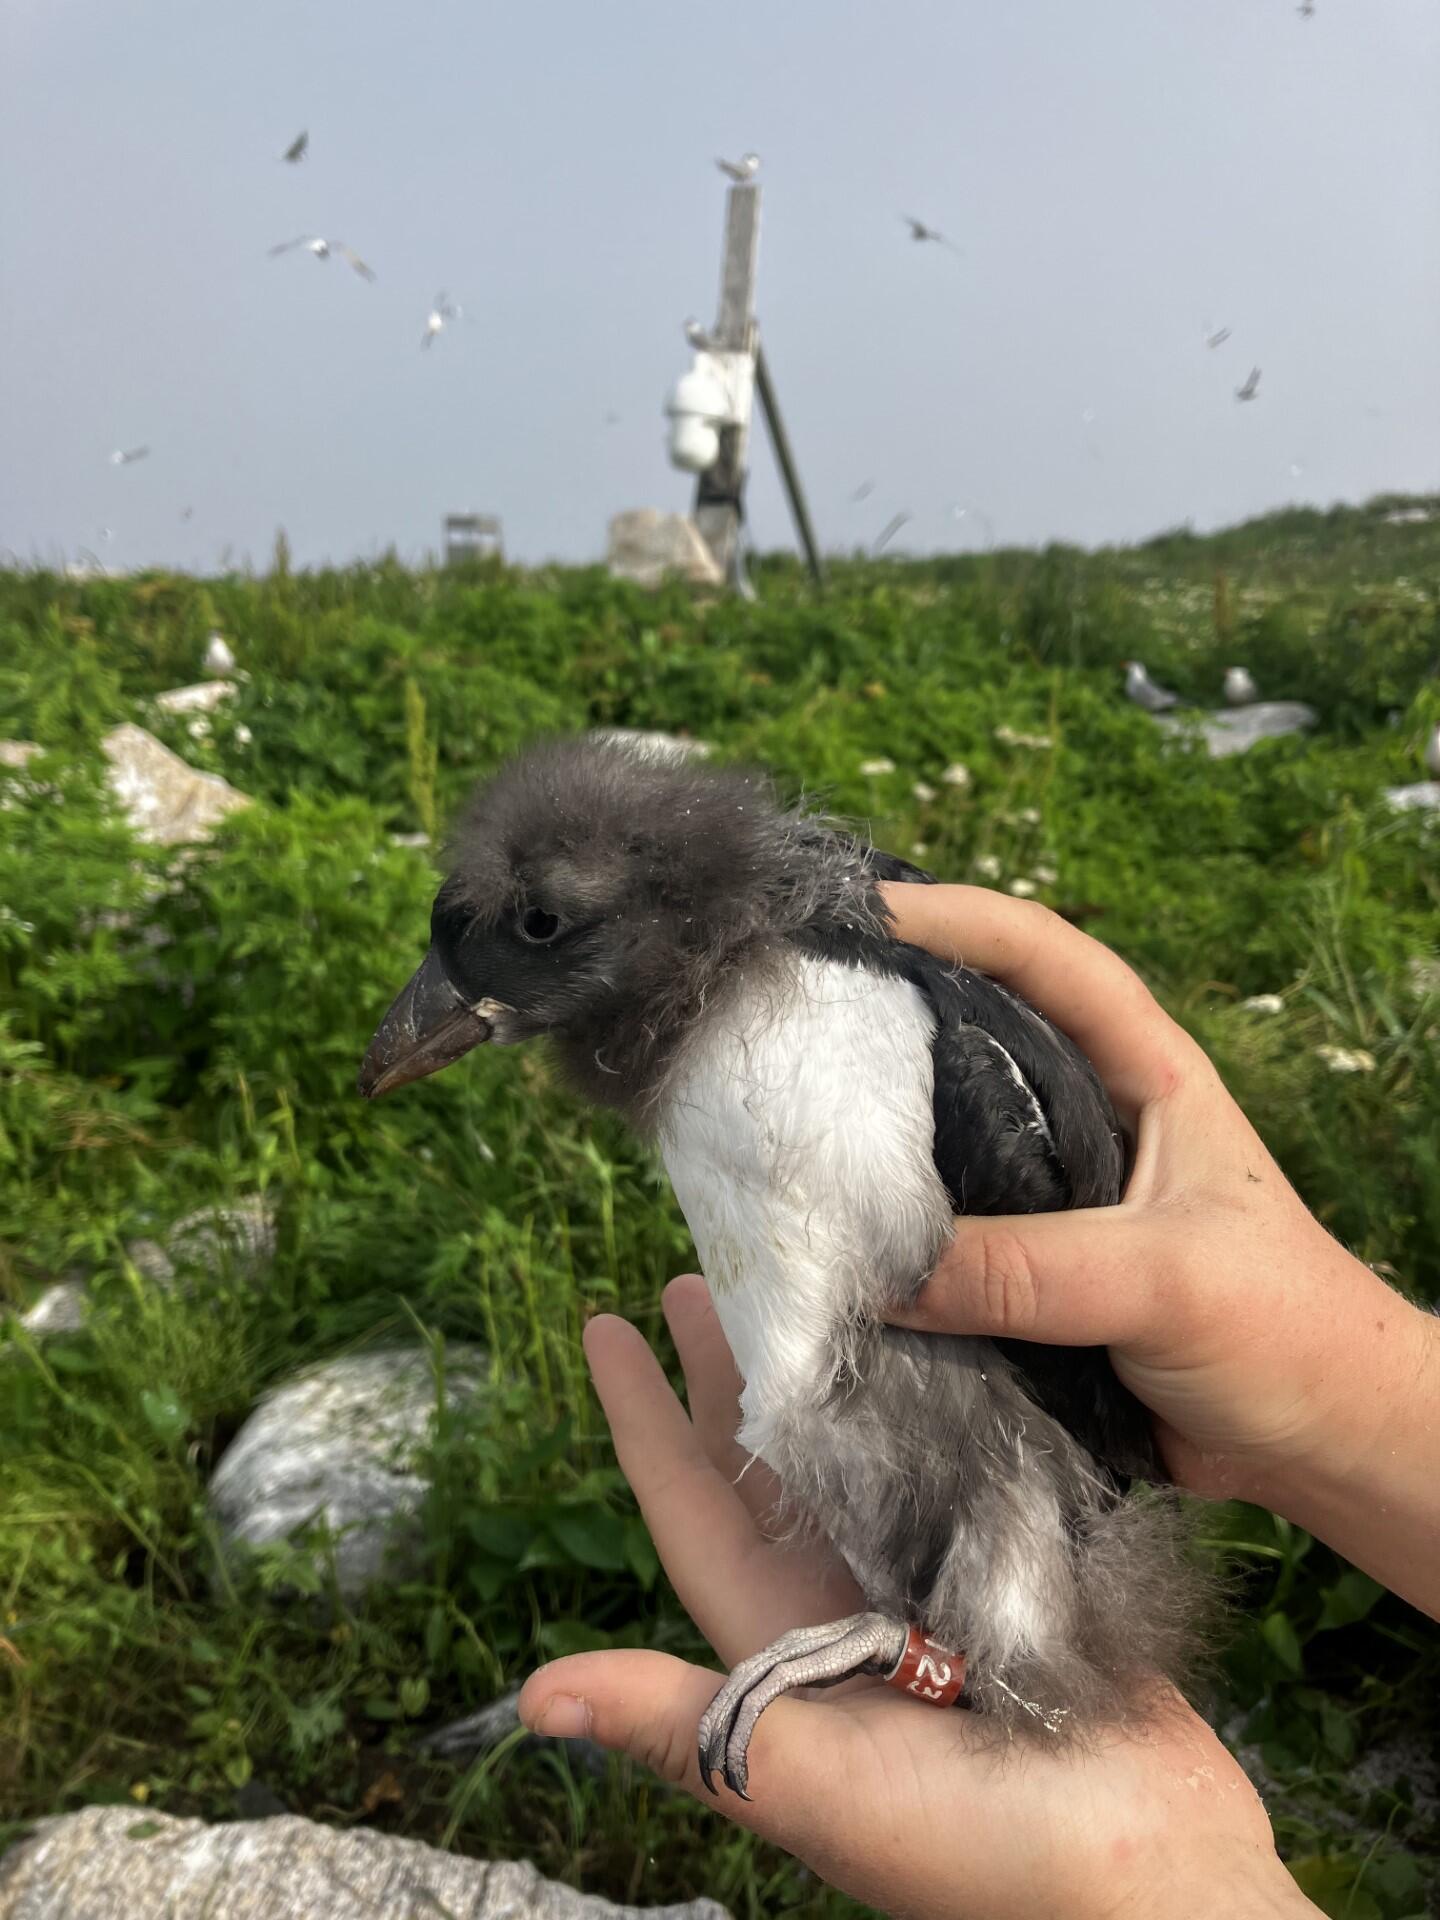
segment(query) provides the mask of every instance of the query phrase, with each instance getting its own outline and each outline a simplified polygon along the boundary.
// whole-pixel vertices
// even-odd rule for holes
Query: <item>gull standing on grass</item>
[[[1152,682],[1142,662],[1130,660],[1122,664],[1126,673],[1125,692],[1130,700],[1152,714],[1163,712],[1177,705],[1180,696]]]
[[[1258,698],[1258,689],[1248,669],[1243,666],[1231,666],[1226,669],[1224,680],[1224,696],[1229,706],[1236,707],[1252,703]]]
[[[373,281],[378,277],[364,260],[349,246],[337,240],[328,240],[323,237],[302,235],[286,242],[277,244],[268,250],[269,256],[273,258],[298,248],[304,248],[317,260],[326,260],[333,254],[339,254],[364,280]]]

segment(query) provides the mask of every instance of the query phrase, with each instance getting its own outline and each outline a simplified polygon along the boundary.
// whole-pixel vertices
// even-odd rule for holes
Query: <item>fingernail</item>
[[[551,1697],[532,1727],[532,1732],[546,1737],[570,1739],[587,1737],[591,1729],[591,1712],[588,1702],[579,1697],[561,1693]]]

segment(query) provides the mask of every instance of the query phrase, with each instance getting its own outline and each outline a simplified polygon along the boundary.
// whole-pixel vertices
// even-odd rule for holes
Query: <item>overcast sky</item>
[[[52,558],[95,547],[111,564],[265,559],[282,524],[302,561],[434,547],[447,508],[497,511],[518,558],[597,556],[610,512],[637,504],[686,507],[692,485],[665,460],[661,403],[687,361],[682,319],[714,314],[725,190],[713,156],[757,149],[764,191],[758,311],[823,544],[867,542],[899,510],[914,514],[900,545],[1130,539],[1189,518],[1203,529],[1293,499],[1323,502],[1440,484],[1440,4],[1424,0],[1265,0],[736,0],[706,8],[673,0],[242,0],[0,0],[0,548]],[[750,513],[759,546],[791,538],[768,449],[757,441]],[[340,238],[375,266],[376,284],[301,252],[269,260],[266,247],[306,231]],[[444,287],[466,313],[428,352],[418,349],[431,296]],[[932,221],[962,252],[911,243],[901,213]],[[277,158],[302,127],[312,150],[300,167]],[[1264,369],[1254,404],[1232,398],[1253,363]],[[144,443],[149,459],[115,470],[109,451]],[[1233,328],[1229,342],[1208,351],[1205,326]]]

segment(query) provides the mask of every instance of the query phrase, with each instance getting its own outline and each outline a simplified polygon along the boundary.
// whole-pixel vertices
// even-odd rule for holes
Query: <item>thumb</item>
[[[517,1706],[521,1720],[536,1735],[563,1738],[587,1737],[604,1748],[628,1755],[738,1823],[797,1852],[813,1822],[806,1800],[817,1798],[814,1727],[803,1746],[804,1715],[816,1709],[782,1697],[761,1716],[751,1743],[751,1773],[756,1799],[744,1801],[717,1780],[715,1793],[703,1786],[698,1765],[697,1727],[723,1676],[667,1655],[644,1651],[616,1650],[566,1656],[536,1671],[525,1683]]]
[[[1156,1338],[1165,1324],[1164,1291],[1173,1256],[1152,1224],[1137,1210],[1112,1207],[1015,1216],[962,1216],[955,1221],[954,1235],[915,1301],[886,1315],[891,1323],[924,1331],[1006,1337],[1046,1344],[1127,1346],[1134,1352]]]

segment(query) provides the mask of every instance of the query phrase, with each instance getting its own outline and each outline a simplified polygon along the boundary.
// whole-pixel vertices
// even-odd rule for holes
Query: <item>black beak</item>
[[[359,1071],[358,1090],[368,1100],[441,1070],[493,1036],[493,1022],[475,1009],[450,979],[433,947],[384,1017],[373,1038]]]

